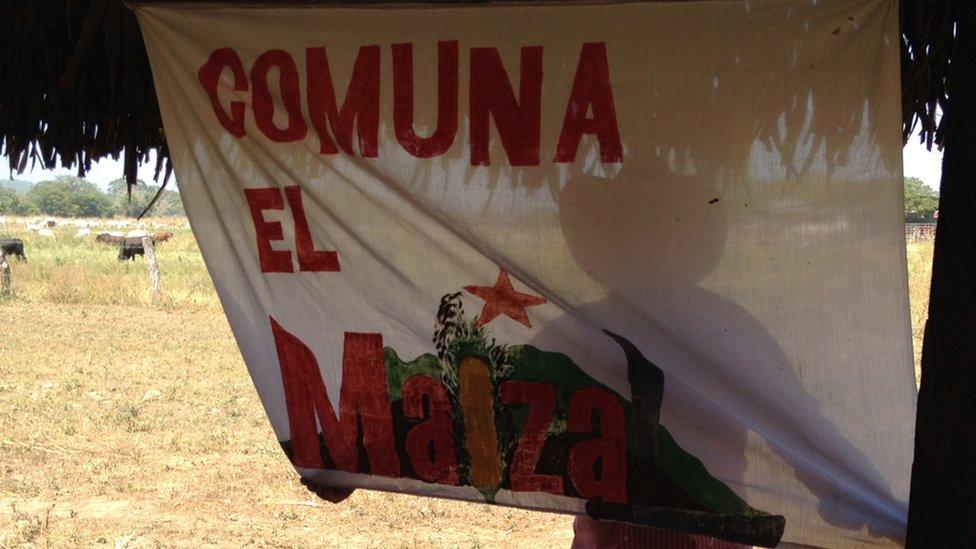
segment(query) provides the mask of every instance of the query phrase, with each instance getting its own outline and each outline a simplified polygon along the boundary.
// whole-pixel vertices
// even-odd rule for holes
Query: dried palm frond
[[[134,14],[119,0],[7,0],[0,3],[0,151],[9,158],[13,170],[20,172],[32,167],[76,166],[82,176],[94,160],[124,157],[124,175],[131,185],[135,180],[137,164],[149,161],[151,150],[156,152],[155,180],[162,174],[164,185],[170,174],[171,167],[146,51]],[[959,11],[969,0],[901,0],[903,136],[906,140],[917,131],[928,147],[945,145],[944,125],[940,117],[951,83]],[[371,0],[350,0],[346,3],[367,3]],[[274,0],[262,0],[269,3],[288,3]],[[320,3],[339,3],[334,0],[324,0]]]
[[[18,172],[34,167],[53,168],[59,163],[84,175],[93,162],[105,157],[117,159],[124,154],[124,174],[130,184],[134,183],[137,165],[148,161],[150,151],[157,151],[156,180],[162,175],[165,184],[171,170],[145,47],[133,12],[115,0],[8,0],[0,4],[0,136],[3,154],[8,156],[12,169]]]

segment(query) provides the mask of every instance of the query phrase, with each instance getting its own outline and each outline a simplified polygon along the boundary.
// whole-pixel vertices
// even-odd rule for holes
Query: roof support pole
[[[935,243],[928,319],[926,323],[921,365],[922,373],[917,413],[915,449],[909,510],[907,547],[967,547],[976,539],[976,1],[956,2],[959,13],[957,49],[952,64],[951,85],[944,113],[946,128],[939,219]]]

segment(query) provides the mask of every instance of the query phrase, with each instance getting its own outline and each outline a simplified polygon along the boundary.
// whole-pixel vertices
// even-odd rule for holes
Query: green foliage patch
[[[923,181],[917,178],[911,177],[904,180],[905,223],[929,223],[934,222],[934,214],[939,206],[939,193],[926,185]]]
[[[107,192],[102,192],[97,185],[84,179],[70,176],[58,176],[53,180],[45,181],[32,185],[13,186],[10,181],[0,185],[0,214],[19,215],[48,215],[62,217],[112,217],[116,216],[135,217],[141,214],[160,191],[160,187],[149,185],[139,180],[130,194],[123,179],[115,180],[109,184]],[[179,193],[169,190],[163,190],[147,214],[159,217],[173,217],[185,215]]]

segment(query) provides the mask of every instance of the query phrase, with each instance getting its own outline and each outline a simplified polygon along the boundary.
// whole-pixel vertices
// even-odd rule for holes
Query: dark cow
[[[142,238],[138,237],[133,237],[129,238],[125,238],[120,246],[118,258],[119,261],[123,261],[131,259],[134,260],[136,255],[144,255],[145,251],[142,242]]]
[[[123,236],[118,236],[112,235],[106,232],[96,235],[95,240],[97,242],[111,244],[123,244],[126,238]]]
[[[16,256],[21,260],[26,261],[26,258],[24,250],[24,244],[23,240],[15,238],[5,238],[0,240],[0,250],[1,248],[6,255]]]

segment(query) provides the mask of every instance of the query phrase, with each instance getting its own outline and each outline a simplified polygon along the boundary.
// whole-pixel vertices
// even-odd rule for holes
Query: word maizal
[[[358,153],[363,157],[377,157],[381,79],[381,47],[377,45],[360,46],[342,104],[338,103],[325,47],[310,47],[305,51],[305,77],[308,120],[303,112],[299,69],[290,53],[273,48],[257,56],[248,72],[237,50],[230,48],[215,49],[198,71],[198,79],[209,98],[218,121],[233,137],[244,138],[247,102],[236,99],[222,102],[220,90],[224,71],[231,70],[233,91],[249,94],[254,124],[262,135],[275,142],[303,141],[311,128],[318,137],[320,154],[356,154],[353,148],[354,127],[358,137]],[[470,159],[473,166],[489,165],[489,119],[493,119],[510,166],[539,166],[542,102],[543,46],[521,47],[519,88],[516,94],[496,47],[469,48],[469,89]],[[596,136],[602,163],[621,163],[623,155],[614,103],[606,45],[602,42],[583,43],[552,162],[573,163],[583,134]],[[393,123],[398,144],[417,159],[441,156],[452,146],[458,133],[459,49],[458,41],[442,41],[437,45],[437,128],[426,138],[414,132],[413,44],[392,44]],[[276,124],[275,87],[280,95],[280,104],[285,112]],[[278,86],[269,85],[269,78],[277,72]]]

